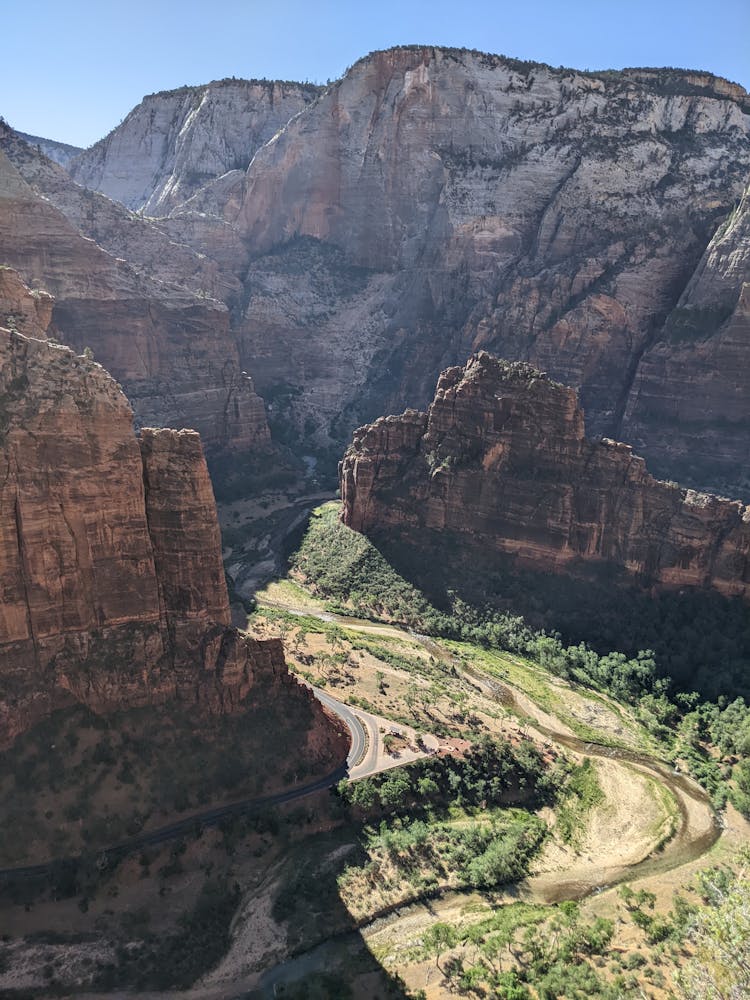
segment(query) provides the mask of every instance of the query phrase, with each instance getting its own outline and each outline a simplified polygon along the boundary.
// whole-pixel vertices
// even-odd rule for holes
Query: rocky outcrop
[[[105,194],[130,208],[152,216],[163,216],[188,199],[202,186],[229,171],[246,168],[258,148],[273,137],[284,125],[317,97],[322,88],[312,85],[278,81],[226,79],[195,87],[186,87],[147,96],[110,134],[77,157],[70,166],[71,175],[82,185]]]
[[[177,283],[169,284],[151,274],[144,257],[151,251],[160,257],[162,270],[170,265],[178,274],[184,255],[195,256],[191,250],[170,257],[169,242],[162,234],[132,233],[126,239],[142,246],[140,269],[85,237],[71,218],[80,224],[89,211],[109,231],[128,231],[127,213],[100,196],[88,194],[71,182],[64,173],[0,126],[0,260],[15,267],[27,282],[45,288],[55,296],[51,332],[81,353],[87,346],[126,388],[140,424],[191,426],[198,428],[209,450],[246,451],[266,446],[269,437],[263,402],[255,392],[251,378],[241,370],[236,344],[231,334],[227,306]],[[54,205],[53,200],[63,205],[68,215]]]
[[[583,414],[574,390],[556,383],[527,364],[502,362],[483,352],[472,357],[465,367],[443,371],[429,413],[408,411],[399,417],[386,417],[358,430],[340,468],[344,522],[367,535],[402,537],[418,548],[426,532],[446,533],[451,541],[483,555],[494,552],[515,556],[520,564],[544,572],[585,573],[588,567],[608,563],[623,569],[644,585],[714,588],[723,595],[750,598],[750,507],[655,480],[629,446],[607,439],[596,442],[586,439]]]
[[[0,329],[0,745],[5,745],[51,711],[78,702],[100,713],[177,699],[200,713],[237,712],[251,699],[281,697],[305,706],[321,762],[344,746],[340,731],[329,723],[311,695],[288,675],[280,641],[256,642],[232,629],[213,494],[198,435],[193,431],[143,430],[139,441],[133,430],[132,410],[118,385],[100,365],[53,342],[33,339],[12,330]]]
[[[736,491],[744,497],[750,497],[750,466],[747,429],[750,425],[750,368],[747,361],[750,342],[750,188],[746,191],[716,232],[686,288],[652,347],[645,353],[636,376],[625,416],[624,434],[640,448],[644,446],[666,474],[677,475],[686,470],[691,482],[702,482],[724,492]]]
[[[53,302],[52,296],[45,292],[37,290],[32,292],[23,282],[17,272],[9,267],[0,265],[0,326],[16,331],[37,339],[46,339],[47,331],[51,321]]]
[[[253,367],[261,393],[272,396],[291,385],[296,391],[287,411],[300,428],[312,420],[321,441],[388,405],[427,402],[437,372],[482,347],[507,358],[530,361],[580,391],[591,435],[620,436],[627,408],[627,428],[644,425],[639,445],[660,464],[657,423],[649,424],[639,377],[718,225],[741,194],[750,166],[750,118],[746,93],[709,75],[656,70],[597,74],[550,68],[466,51],[414,47],[375,53],[362,61],[256,154],[245,176],[224,192],[224,221],[241,232],[256,254],[248,267],[245,318],[236,321],[244,363]],[[719,430],[735,406],[718,392],[708,414],[697,398],[689,416]],[[685,371],[695,381],[706,377],[711,363],[694,354]],[[689,472],[689,441],[675,442],[674,457]],[[300,278],[300,246],[316,259]],[[341,365],[341,336],[349,330],[345,367]]]

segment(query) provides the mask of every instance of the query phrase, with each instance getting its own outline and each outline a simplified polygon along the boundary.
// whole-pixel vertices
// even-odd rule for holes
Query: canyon
[[[16,319],[0,331],[0,468],[0,743],[3,747],[58,709],[82,704],[99,715],[145,705],[180,704],[198,718],[242,713],[248,704],[267,699],[296,709],[304,724],[289,740],[308,754],[313,767],[338,763],[346,752],[346,738],[309,691],[288,674],[280,640],[255,641],[232,628],[214,498],[199,436],[195,431],[145,428],[136,437],[131,407],[118,384],[99,364],[52,341],[22,334]],[[16,317],[33,327],[54,312],[51,300],[28,289],[7,267],[0,272],[0,321]]]
[[[585,574],[593,566],[608,564],[623,570],[644,587],[712,588],[724,596],[750,598],[750,507],[654,479],[630,446],[606,438],[594,443],[585,436],[584,417],[575,392],[524,363],[506,363],[481,351],[463,367],[450,368],[441,374],[429,412],[407,411],[402,415],[382,418],[358,430],[341,466],[342,519],[347,526],[372,537],[404,542],[418,550],[432,532],[442,539],[446,555],[452,548],[490,560],[494,552],[512,556],[518,565],[545,573]]]
[[[232,78],[148,95],[105,137],[86,150],[17,131],[0,118],[0,750],[0,907],[12,930],[0,944],[0,987],[7,990],[268,992],[300,978],[302,990],[406,997],[405,967],[425,966],[407,989],[463,989],[488,951],[466,924],[489,918],[510,950],[486,968],[488,989],[512,987],[510,963],[534,986],[528,943],[572,932],[554,990],[570,993],[581,962],[603,989],[664,984],[664,941],[684,958],[687,914],[661,916],[721,836],[722,864],[746,837],[750,802],[747,609],[750,575],[750,98],[743,88],[708,73],[677,69],[574,70],[463,49],[405,45],[368,54],[327,85]],[[652,878],[690,864],[663,888],[671,900],[640,924],[606,892],[621,880]],[[575,908],[542,912],[542,904],[588,896],[611,905],[612,933],[587,951]],[[514,865],[521,848],[503,840],[507,804],[519,830],[522,809],[548,855],[535,870]],[[493,740],[523,761],[539,753],[539,799],[525,776],[498,796],[506,756],[482,757]],[[359,957],[351,938],[402,933],[417,920],[419,932]],[[437,918],[459,919],[462,927],[442,954],[428,945]],[[516,952],[498,907],[512,916],[539,909]],[[338,467],[342,511],[330,500]]]
[[[61,339],[82,337],[130,394],[139,420],[197,426],[208,448],[255,454],[269,443],[261,396],[274,437],[333,468],[354,427],[384,412],[428,404],[438,372],[478,350],[533,364],[579,390],[589,434],[631,441],[657,474],[745,499],[750,495],[747,363],[747,177],[750,166],[750,100],[743,88],[706,73],[667,69],[588,73],[461,49],[407,46],[369,54],[328,87],[230,80],[148,96],[106,138],[67,163],[70,174],[12,135],[0,143],[35,194],[52,204],[71,227],[118,262],[119,271],[151,283],[147,318],[119,288],[93,299],[81,279],[51,259],[48,276],[17,247],[18,232],[0,238],[0,255],[56,295]]]
[[[264,450],[269,436],[263,404],[248,374],[242,371],[230,331],[228,309],[205,289],[215,280],[215,268],[186,246],[179,246],[107,198],[80,189],[63,170],[0,124],[0,261],[19,271],[26,283],[55,297],[50,334],[80,353],[88,347],[125,388],[141,425],[193,427],[199,431],[209,452]]]

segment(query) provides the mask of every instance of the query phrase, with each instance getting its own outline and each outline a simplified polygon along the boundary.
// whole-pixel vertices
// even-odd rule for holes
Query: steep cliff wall
[[[178,699],[198,712],[235,712],[250,698],[283,697],[304,705],[321,760],[342,746],[341,733],[329,726],[315,700],[287,674],[280,642],[254,642],[229,627],[230,616],[213,495],[198,436],[194,431],[144,430],[139,441],[133,432],[132,412],[119,386],[101,366],[56,344],[0,328],[0,745],[4,745],[55,709],[79,702],[99,713]]]
[[[227,79],[195,87],[186,87],[147,96],[109,135],[79,155],[70,166],[71,175],[82,185],[105,194],[130,208],[151,216],[166,215],[176,206],[188,200],[202,185],[234,169],[245,169],[259,147],[316,98],[321,89],[313,85],[274,81],[254,81]]]
[[[649,401],[633,384],[661,345],[665,317],[676,307],[714,232],[740,196],[750,167],[750,106],[744,90],[707,75],[667,71],[585,74],[455,50],[409,48],[376,53],[363,60],[257,153],[244,178],[224,193],[224,220],[243,234],[258,256],[249,264],[245,318],[237,322],[243,360],[255,372],[261,393],[272,395],[283,382],[300,388],[289,408],[298,425],[317,423],[320,438],[387,405],[427,402],[438,371],[481,348],[515,360],[528,360],[580,390],[591,434],[621,435],[626,407],[629,427],[644,426],[638,442],[661,466],[658,421],[647,421]],[[708,411],[699,393],[685,415],[715,429],[736,418],[721,381],[710,373],[712,362],[695,351],[685,365],[685,382],[713,378],[717,386]],[[674,458],[689,472],[690,442],[684,438],[674,443]],[[300,245],[316,255],[299,280]],[[748,369],[747,342],[736,341],[741,368]],[[748,471],[747,445],[740,464]],[[667,343],[669,357],[680,352]]]
[[[209,449],[249,450],[266,444],[269,438],[263,402],[255,392],[251,378],[241,371],[236,344],[230,333],[228,309],[222,303],[197,294],[178,282],[168,285],[164,279],[168,265],[178,274],[187,249],[177,254],[169,265],[169,241],[162,235],[144,231],[140,269],[112,253],[82,235],[77,226],[90,209],[92,218],[101,218],[100,210],[106,209],[104,227],[109,233],[128,230],[127,214],[100,196],[88,196],[64,175],[0,125],[0,260],[17,268],[27,282],[40,285],[56,296],[51,325],[55,336],[81,352],[87,346],[125,387],[142,424],[193,426],[200,431]],[[151,252],[162,262],[153,275],[147,262]],[[52,201],[60,201],[74,221],[53,205]],[[127,242],[139,243],[138,235],[131,233]],[[112,220],[118,212],[124,219]]]
[[[171,214],[156,221],[135,216],[102,197],[79,188],[20,152],[7,152],[35,192],[51,200],[73,227],[163,286],[148,293],[155,305],[126,338],[129,362],[154,373],[125,379],[122,352],[92,348],[124,383],[144,421],[197,425],[207,446],[224,433],[235,404],[227,405],[222,357],[234,373],[249,370],[286,439],[337,453],[357,424],[410,403],[427,406],[438,372],[484,347],[499,356],[531,362],[579,391],[590,435],[632,439],[657,473],[750,499],[750,453],[743,372],[750,370],[742,294],[743,272],[727,240],[737,238],[736,209],[750,170],[750,100],[742,88],[701,72],[647,69],[590,74],[463,50],[412,46],[370,54],[326,90],[227,81],[148,97],[108,139],[83,154],[76,177],[126,201]],[[129,322],[124,310],[90,320],[89,292],[77,278],[68,315],[58,288],[60,320],[91,339],[97,330]],[[173,287],[193,295],[187,324],[166,323],[180,314]],[[225,322],[207,296],[229,306]],[[248,411],[246,426],[260,415],[242,395]]]
[[[747,361],[750,342],[750,188],[746,190],[716,232],[682,296],[640,364],[628,402],[623,431],[627,439],[646,449],[666,474],[675,475],[686,469],[692,482],[703,482],[730,494],[733,489],[744,497],[750,497],[750,467],[747,429],[750,425],[750,368]]]
[[[400,417],[383,418],[357,431],[340,469],[344,521],[365,534],[397,533],[419,548],[420,532],[447,532],[471,550],[512,554],[524,565],[542,571],[579,572],[589,564],[611,563],[626,570],[643,583],[674,587],[711,587],[723,594],[750,597],[750,507],[655,480],[629,446],[606,439],[595,443],[585,438],[583,413],[574,390],[556,383],[526,364],[502,362],[483,352],[471,358],[464,368],[452,368],[442,373],[428,414],[408,411]]]

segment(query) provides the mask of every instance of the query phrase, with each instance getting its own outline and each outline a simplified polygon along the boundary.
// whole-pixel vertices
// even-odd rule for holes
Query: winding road
[[[105,867],[144,847],[158,845],[193,832],[198,828],[212,828],[227,818],[256,813],[264,809],[297,800],[334,786],[341,780],[348,777],[362,777],[380,770],[377,759],[377,730],[368,719],[362,720],[349,707],[321,690],[313,688],[316,697],[346,724],[351,733],[351,746],[346,762],[328,774],[311,782],[269,795],[238,801],[193,814],[154,830],[142,833],[114,845],[97,850],[98,864]],[[67,869],[74,869],[84,860],[81,855],[51,860],[38,864],[0,869],[0,880],[8,882],[17,879],[31,880],[44,878]]]
[[[596,859],[587,873],[567,882],[561,872],[551,878],[540,876],[525,880],[527,893],[540,902],[556,902],[566,899],[579,899],[625,880],[631,880],[671,870],[696,859],[706,852],[721,836],[722,830],[709,796],[699,784],[687,775],[676,773],[670,763],[632,750],[621,749],[580,739],[561,727],[554,727],[549,717],[542,723],[519,703],[518,693],[506,683],[501,683],[482,671],[460,662],[434,639],[393,625],[384,625],[326,611],[316,611],[277,601],[267,601],[268,605],[296,615],[314,617],[352,630],[370,634],[380,632],[399,637],[405,641],[419,642],[433,655],[450,662],[469,682],[506,707],[510,707],[543,737],[575,753],[621,763],[623,767],[636,768],[667,788],[676,801],[679,813],[677,827],[668,843],[659,851],[631,864],[607,867],[605,858]]]
[[[274,602],[274,606],[291,613],[314,617],[365,633],[385,630],[406,640],[418,641],[433,655],[449,661],[471,683],[495,701],[513,709],[530,727],[549,740],[582,755],[620,762],[623,767],[635,768],[654,778],[671,792],[679,809],[678,824],[673,836],[663,849],[629,865],[608,866],[606,857],[595,857],[587,870],[566,878],[565,872],[548,872],[532,875],[510,889],[509,898],[546,903],[583,899],[623,881],[632,881],[672,870],[699,858],[718,840],[723,832],[708,795],[692,778],[675,772],[670,764],[637,752],[584,741],[563,730],[540,722],[521,705],[515,690],[480,671],[460,663],[436,641],[427,636],[328,612],[317,612]],[[272,998],[281,984],[296,982],[315,971],[324,970],[335,955],[348,945],[355,947],[384,921],[377,917],[361,925],[357,931],[347,932],[266,970],[259,978],[255,990],[245,996]],[[456,890],[428,903],[431,919],[439,919],[443,905],[449,907],[457,900],[465,900],[465,895]],[[416,902],[403,906],[402,915],[423,904]]]
[[[370,735],[369,743],[372,744],[372,736],[366,731],[364,723],[351,708],[320,689],[313,687],[314,694],[321,703],[343,720],[350,730],[351,738],[351,747],[347,759],[347,767],[350,773],[363,761],[368,749],[368,735]]]

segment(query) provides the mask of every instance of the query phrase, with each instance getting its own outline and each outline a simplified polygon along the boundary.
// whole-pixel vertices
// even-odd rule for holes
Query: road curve
[[[351,771],[358,765],[364,756],[367,748],[367,734],[361,720],[349,707],[318,688],[313,687],[312,690],[319,701],[345,722],[351,733],[351,748],[347,758],[347,767]]]
[[[232,803],[194,814],[160,828],[137,835],[119,843],[96,851],[98,858],[104,862],[118,861],[134,851],[149,846],[154,846],[193,832],[197,827],[208,828],[218,825],[223,819],[259,812],[263,809],[293,801],[333,786],[346,777],[362,761],[368,749],[368,732],[371,745],[373,738],[356,714],[346,705],[317,688],[312,688],[315,696],[347,725],[351,735],[351,746],[346,762],[328,774],[314,781],[278,793]],[[83,860],[81,855],[55,859],[36,865],[0,869],[0,880],[41,878],[61,869],[77,866]]]
[[[674,796],[679,810],[678,827],[670,841],[660,851],[632,864],[609,869],[603,865],[593,866],[588,877],[566,883],[557,875],[555,884],[542,890],[540,878],[537,902],[558,902],[563,899],[581,899],[590,893],[624,880],[631,880],[676,868],[703,855],[721,837],[722,829],[707,793],[690,776],[675,773],[672,764],[635,751],[591,743],[554,728],[549,728],[519,707],[514,690],[506,683],[501,683],[478,669],[456,661],[435,639],[394,626],[383,626],[389,633],[419,642],[433,655],[450,662],[464,673],[473,684],[483,689],[490,697],[506,706],[512,706],[542,736],[568,749],[584,755],[618,760],[646,771]],[[274,605],[294,614],[307,615],[357,631],[369,633],[380,627],[372,622],[330,612],[316,612],[275,601]],[[704,821],[699,830],[692,828],[689,818],[691,802],[702,811]]]

